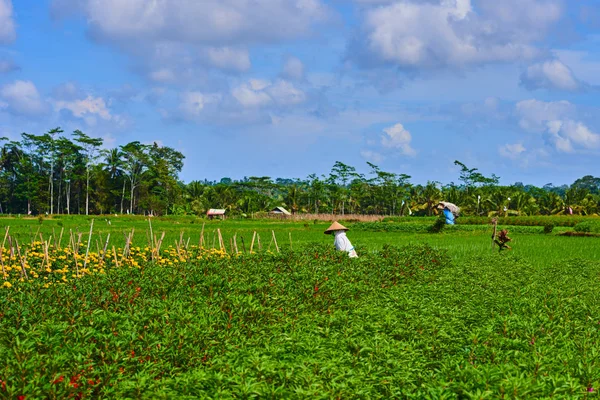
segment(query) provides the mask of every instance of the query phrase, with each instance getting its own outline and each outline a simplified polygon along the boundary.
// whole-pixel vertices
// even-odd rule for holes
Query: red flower
[[[135,355],[135,351],[132,350],[131,353],[131,357],[134,357]]]
[[[53,383],[56,384],[63,382],[64,378],[65,377],[61,375],[58,379],[54,380]]]
[[[25,396],[24,395],[20,395],[16,398],[19,400],[25,400]]]

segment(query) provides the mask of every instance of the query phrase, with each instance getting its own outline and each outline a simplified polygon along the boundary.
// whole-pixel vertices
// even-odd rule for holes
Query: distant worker
[[[444,218],[445,216],[445,221],[447,225],[455,225],[455,220],[458,216],[460,212],[460,208],[455,205],[455,204],[447,202],[440,202],[437,207],[438,209],[443,210]]]
[[[327,234],[334,234],[335,237],[334,244],[337,250],[342,251],[347,251],[349,258],[357,258],[358,256],[354,248],[349,240],[346,235],[347,228],[335,221],[324,233]]]

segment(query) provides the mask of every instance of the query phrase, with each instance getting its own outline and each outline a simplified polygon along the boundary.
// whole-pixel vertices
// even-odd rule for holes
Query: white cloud
[[[283,67],[282,74],[283,77],[293,80],[302,80],[305,75],[305,67],[301,60],[295,57],[288,57]]]
[[[16,33],[15,24],[13,18],[13,10],[11,0],[0,0],[0,43],[8,44],[13,42],[16,38]]]
[[[306,94],[301,90],[297,88],[290,82],[283,80],[279,80],[274,83],[268,81],[258,80],[250,80],[250,81],[237,87],[232,90],[232,95],[242,106],[256,108],[264,107],[271,104],[275,104],[281,106],[291,106],[303,103],[306,99]]]
[[[180,110],[186,118],[193,119],[199,117],[202,113],[207,105],[218,102],[221,98],[217,95],[211,94],[204,94],[200,92],[196,91],[191,91],[181,94]]]
[[[536,43],[543,38],[549,27],[561,17],[561,0],[480,0],[475,8],[469,0],[440,0],[422,1],[410,0],[387,2],[362,0],[361,3],[376,3],[377,7],[366,7],[362,24],[363,34],[350,48],[353,53],[351,57],[360,64],[368,66],[395,65],[408,70],[415,69],[448,67],[455,68],[488,63],[532,59],[540,54]]]
[[[515,108],[517,117],[519,118],[519,126],[526,131],[535,132],[544,132],[547,128],[548,121],[562,120],[568,118],[573,118],[576,113],[576,107],[568,101],[546,102],[533,99],[518,102]]]
[[[244,84],[237,87],[232,90],[232,95],[242,106],[247,107],[262,107],[267,105],[272,102],[272,98],[265,92],[260,89],[255,89],[251,83],[249,84]]]
[[[62,18],[81,15],[87,20],[90,36],[98,41],[109,43],[133,57],[136,71],[156,82],[186,84],[204,82],[203,90],[207,90],[213,77],[208,75],[214,70],[230,73],[246,72],[252,67],[249,50],[252,46],[279,43],[283,41],[308,37],[315,32],[315,27],[331,20],[333,13],[323,0],[263,0],[259,1],[231,0],[52,0],[52,12],[55,17]]]
[[[112,116],[106,105],[106,103],[104,99],[100,97],[94,97],[90,95],[84,99],[68,101],[59,100],[54,102],[55,111],[68,110],[77,118],[87,118],[88,123],[95,120],[89,118],[97,116],[105,120],[111,120]],[[90,125],[94,125],[93,121]]]
[[[582,83],[577,80],[570,68],[557,59],[534,64],[528,67],[526,71],[521,76],[521,84],[529,90],[542,89],[555,89],[565,91],[577,91],[583,88]]]
[[[85,15],[94,35],[101,38],[119,41],[160,40],[165,39],[180,42],[203,44],[275,42],[282,39],[294,38],[308,34],[315,23],[326,21],[329,17],[330,11],[321,0],[263,0],[258,2],[233,0],[182,0],[178,1],[158,0],[84,0],[56,1],[52,2],[54,15],[60,16],[74,9]]]
[[[518,143],[514,144],[507,144],[499,148],[499,154],[504,157],[512,159],[516,159],[520,158],[522,154],[526,151],[526,148],[521,143]]]
[[[412,137],[409,131],[405,129],[402,124],[399,123],[383,130],[385,134],[381,139],[381,143],[385,148],[394,149],[399,149],[402,154],[409,156],[415,156],[416,152],[410,145]]]
[[[545,102],[537,100],[528,100],[517,103],[516,108],[516,114],[520,118],[519,123],[520,127],[527,131],[539,133],[543,134],[547,142],[560,152],[573,153],[580,149],[595,150],[600,148],[600,135],[594,132],[584,123],[578,120],[578,114],[575,106],[567,101],[551,102]]]
[[[290,82],[283,80],[278,80],[276,83],[270,86],[265,89],[274,100],[278,104],[282,106],[288,106],[297,105],[303,103],[306,99],[306,94],[301,90],[297,88]]]
[[[249,54],[247,49],[236,49],[229,47],[221,47],[217,48],[211,47],[208,51],[208,58],[213,66],[224,70],[228,70],[242,72],[249,70],[251,66]]]
[[[29,116],[38,116],[45,113],[47,110],[47,105],[42,99],[35,85],[30,81],[23,81],[19,80],[9,84],[7,84],[0,88],[0,97],[5,101],[5,108],[7,108],[9,112],[20,115]]]

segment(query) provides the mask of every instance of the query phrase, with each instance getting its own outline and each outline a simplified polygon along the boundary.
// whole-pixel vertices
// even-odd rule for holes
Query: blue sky
[[[338,159],[368,173],[367,160],[387,171],[411,175],[414,183],[458,181],[458,170],[452,163],[456,159],[487,174],[496,173],[505,185],[519,181],[538,185],[571,183],[582,175],[600,175],[600,94],[600,0],[289,0],[0,0],[0,135],[17,139],[21,132],[40,134],[58,125],[68,132],[78,129],[104,139],[106,148],[134,141],[162,143],[182,151],[186,157],[182,180],[233,178],[256,176],[303,178],[312,173],[327,174]]]

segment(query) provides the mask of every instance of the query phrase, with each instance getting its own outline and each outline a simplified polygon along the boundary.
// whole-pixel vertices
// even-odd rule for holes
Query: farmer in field
[[[334,234],[335,238],[334,240],[334,244],[337,250],[342,251],[346,251],[350,258],[357,258],[358,256],[354,248],[349,240],[346,235],[347,228],[335,221],[324,233],[327,234]]]
[[[445,202],[440,202],[437,207],[437,208],[443,212],[445,219],[447,225],[455,225],[455,220],[458,216],[460,212],[460,208],[453,203]]]

